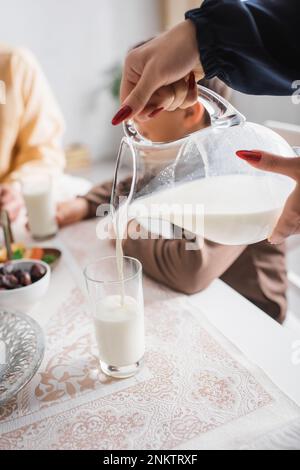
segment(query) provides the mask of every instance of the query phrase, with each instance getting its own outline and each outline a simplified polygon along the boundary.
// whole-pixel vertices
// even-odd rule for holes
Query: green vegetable
[[[42,257],[42,261],[43,261],[48,264],[50,265],[51,264],[56,260],[56,256],[51,254],[47,254]]]
[[[19,250],[14,251],[12,257],[13,260],[18,260],[23,258],[23,251],[19,249]]]

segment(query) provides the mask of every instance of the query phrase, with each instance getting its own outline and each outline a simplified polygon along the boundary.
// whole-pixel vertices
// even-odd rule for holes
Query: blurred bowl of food
[[[43,261],[49,265],[53,269],[57,266],[62,254],[60,250],[56,248],[41,247],[35,246],[27,246],[21,242],[19,243],[12,243],[11,246],[12,256],[12,260],[34,260]],[[6,248],[4,246],[0,248],[0,264],[8,262],[8,257]]]
[[[25,313],[29,310],[39,301],[45,296],[49,287],[51,274],[51,270],[49,265],[43,261],[29,260],[24,259],[13,261],[0,265],[0,308],[11,309]]]

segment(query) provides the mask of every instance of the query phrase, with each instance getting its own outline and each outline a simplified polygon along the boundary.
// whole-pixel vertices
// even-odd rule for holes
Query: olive
[[[32,265],[30,272],[21,269],[13,270],[14,266],[10,262],[0,268],[0,290],[8,290],[16,289],[21,287],[28,286],[37,281],[41,279],[46,273],[45,267],[37,263]]]
[[[43,266],[38,264],[34,264],[31,269],[30,273],[32,281],[35,282],[41,279],[46,273],[46,268]]]
[[[20,268],[19,270],[17,270],[13,272],[14,276],[18,278],[19,281],[21,277],[22,277],[23,273],[23,272]]]
[[[1,274],[6,275],[12,274],[14,269],[14,268],[13,264],[9,263],[4,264],[1,268]]]
[[[19,281],[22,286],[27,286],[32,284],[31,274],[25,271],[21,273],[21,274],[18,278]]]
[[[2,275],[2,286],[8,289],[14,289],[18,287],[19,285],[19,281],[17,277],[12,274],[4,274],[6,275]]]
[[[4,275],[1,271],[0,276],[0,287],[4,287],[3,279],[4,277]]]

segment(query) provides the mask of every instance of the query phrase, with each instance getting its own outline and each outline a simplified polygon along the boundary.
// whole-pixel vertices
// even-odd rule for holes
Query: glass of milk
[[[33,238],[40,240],[46,239],[54,236],[57,232],[58,228],[56,220],[56,214],[54,197],[53,192],[53,184],[51,176],[47,174],[42,174],[34,171],[32,174],[22,177],[21,182],[23,196],[27,211],[29,227]]]
[[[103,372],[111,377],[124,378],[135,375],[141,367],[145,349],[144,310],[142,279],[142,266],[138,260],[128,257],[123,257],[122,272],[120,276],[120,263],[116,256],[103,258],[87,266],[84,272],[94,321],[95,333],[99,351],[100,366]]]

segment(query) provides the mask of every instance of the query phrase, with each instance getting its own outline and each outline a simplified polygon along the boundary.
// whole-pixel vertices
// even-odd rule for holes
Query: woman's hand
[[[124,120],[139,115],[140,119],[152,117],[162,110],[173,110],[179,107],[188,107],[196,101],[197,97],[196,82],[205,76],[200,61],[195,28],[191,20],[185,20],[167,32],[132,50],[128,54],[125,62],[121,86],[121,97],[122,107],[112,120],[112,125],[118,125]]]
[[[20,190],[16,185],[12,184],[2,184],[0,187],[0,207],[8,212],[10,220],[13,222],[16,220],[24,204],[23,198],[21,194]]]
[[[76,223],[86,218],[88,214],[88,202],[83,198],[78,197],[72,200],[64,202],[58,204],[57,209],[57,221],[59,226],[62,227],[72,224]]]
[[[273,244],[280,244],[288,237],[296,234],[300,234],[300,158],[285,158],[256,150],[254,151],[241,151],[237,152],[238,156],[246,161],[256,168],[266,171],[282,174],[288,176],[296,181],[296,186],[286,203],[282,214],[269,240]]]

